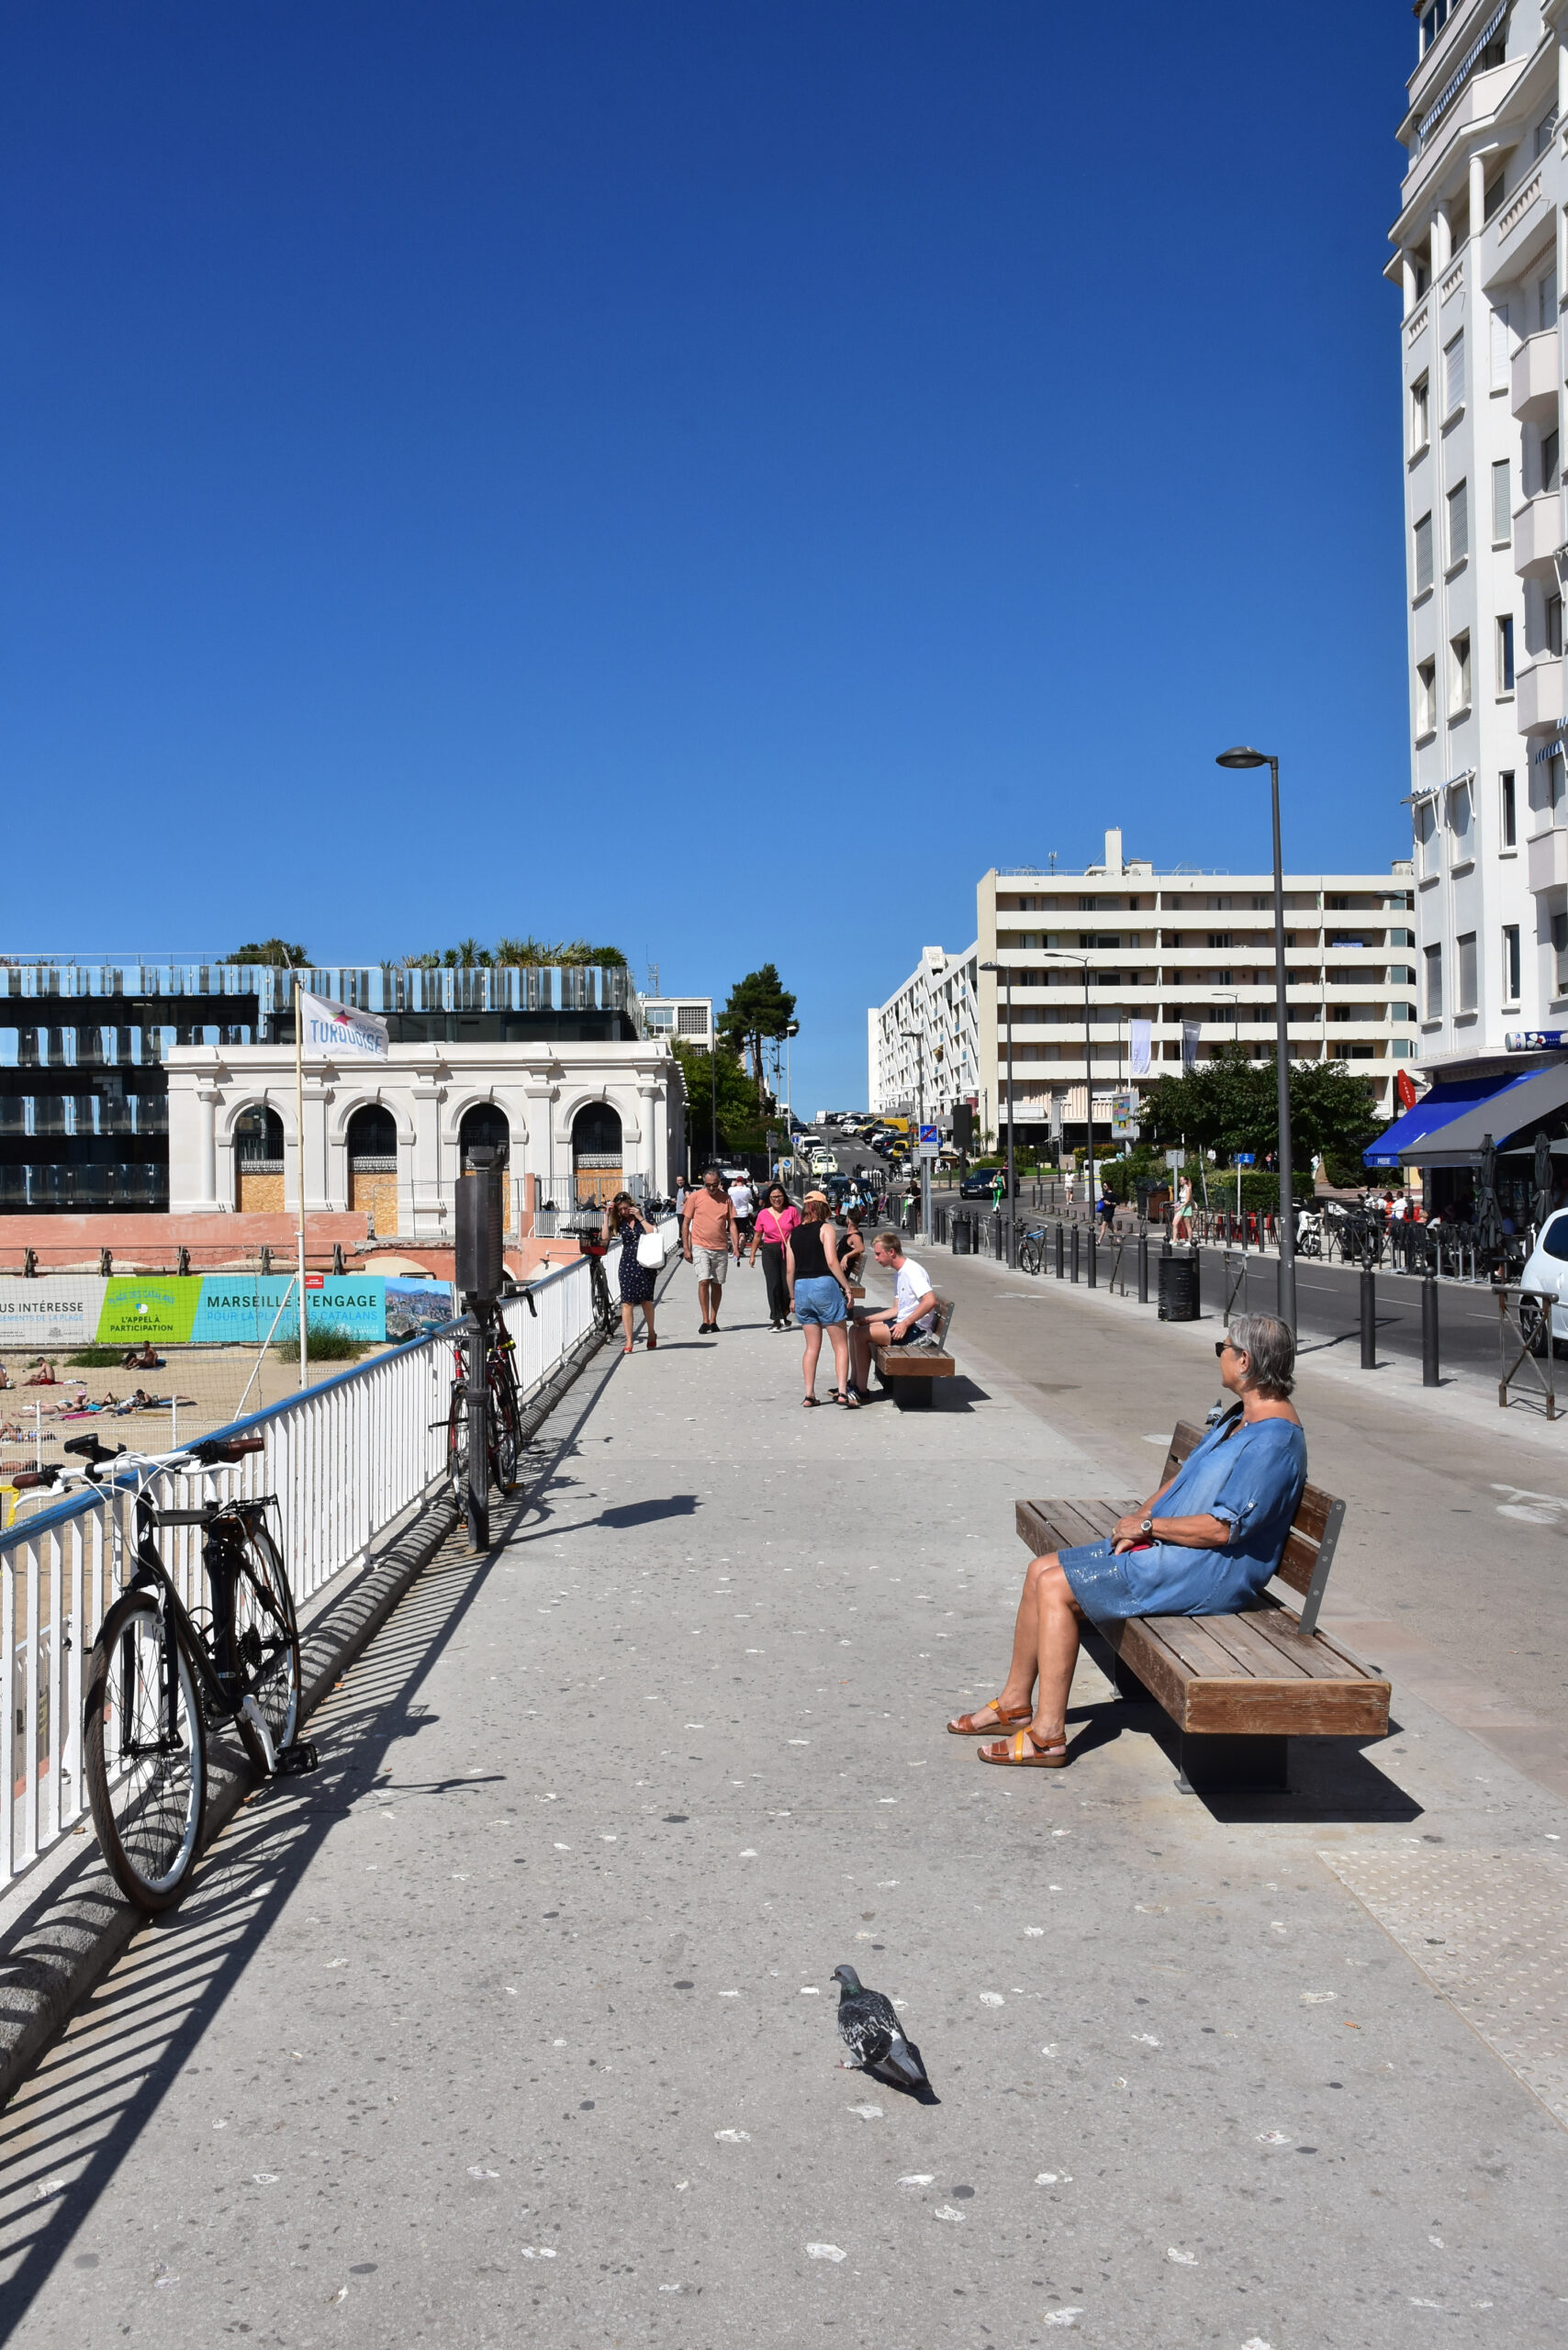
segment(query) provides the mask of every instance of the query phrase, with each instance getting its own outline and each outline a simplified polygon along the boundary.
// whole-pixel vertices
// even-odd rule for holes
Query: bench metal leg
[[[1283,1735],[1200,1734],[1183,1731],[1180,1737],[1181,1790],[1200,1795],[1229,1793],[1282,1792],[1287,1788],[1287,1738]]]
[[[1137,1704],[1155,1703],[1151,1694],[1131,1666],[1119,1656],[1114,1656],[1113,1662],[1114,1684],[1119,1696],[1126,1702]]]
[[[900,1408],[933,1408],[935,1379],[900,1376],[888,1382]]]

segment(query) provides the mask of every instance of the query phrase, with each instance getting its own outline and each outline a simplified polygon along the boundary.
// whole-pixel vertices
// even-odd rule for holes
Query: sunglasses
[[[1242,1351],[1234,1347],[1232,1342],[1227,1339],[1223,1339],[1215,1343],[1215,1351],[1216,1358],[1221,1358],[1227,1351]]]

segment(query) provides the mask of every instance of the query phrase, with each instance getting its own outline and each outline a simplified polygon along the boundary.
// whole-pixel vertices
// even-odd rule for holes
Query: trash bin
[[[950,1247],[953,1254],[974,1254],[972,1221],[969,1217],[954,1214],[950,1219]]]
[[[1174,1253],[1159,1259],[1159,1318],[1174,1322],[1191,1321],[1199,1317],[1198,1259],[1194,1253]]]

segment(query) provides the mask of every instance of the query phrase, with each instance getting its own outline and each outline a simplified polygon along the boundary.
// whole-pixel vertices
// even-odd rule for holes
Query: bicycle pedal
[[[276,1758],[276,1776],[301,1775],[315,1772],[319,1766],[319,1751],[314,1741],[301,1740],[280,1751]]]

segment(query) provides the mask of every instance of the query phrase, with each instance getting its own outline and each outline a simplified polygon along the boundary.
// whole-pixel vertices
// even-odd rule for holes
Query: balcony
[[[1552,490],[1539,496],[1514,510],[1514,566],[1518,575],[1550,576],[1554,575],[1556,555],[1562,540],[1562,509],[1559,492]]]
[[[1556,421],[1560,381],[1556,328],[1551,328],[1526,338],[1512,358],[1511,408],[1516,420],[1538,423]]]
[[[1549,890],[1568,887],[1568,828],[1556,826],[1532,836],[1528,843],[1528,885],[1531,893],[1537,894]]]
[[[1557,726],[1568,707],[1563,678],[1563,665],[1561,656],[1548,656],[1518,675],[1516,692],[1516,724],[1521,733]]]

